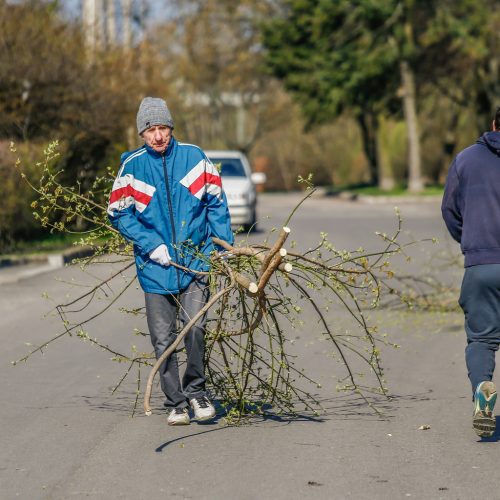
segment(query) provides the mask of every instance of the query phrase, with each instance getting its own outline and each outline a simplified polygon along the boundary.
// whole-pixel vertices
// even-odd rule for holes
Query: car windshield
[[[234,158],[229,159],[227,158],[210,158],[213,164],[216,165],[220,164],[221,168],[221,173],[222,177],[246,177],[246,173],[241,160]]]

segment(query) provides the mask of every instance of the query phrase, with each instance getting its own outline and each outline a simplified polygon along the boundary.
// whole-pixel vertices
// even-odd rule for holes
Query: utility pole
[[[95,4],[95,20],[96,48],[98,50],[102,50],[105,45],[105,32],[104,13],[104,9],[103,0],[94,0]]]
[[[123,43],[126,50],[132,48],[132,29],[131,25],[132,7],[132,0],[122,0],[122,5],[123,27]]]
[[[95,0],[82,0],[82,16],[83,28],[84,34],[85,46],[89,54],[93,55],[95,50],[96,40],[95,25],[96,11],[96,4]]]
[[[116,45],[116,17],[115,0],[105,0],[105,10],[106,32],[106,40],[107,46],[111,47]]]
[[[88,53],[89,59],[92,63],[96,51],[103,49],[105,40],[104,29],[104,13],[103,0],[82,0],[82,17],[85,45],[86,49]]]

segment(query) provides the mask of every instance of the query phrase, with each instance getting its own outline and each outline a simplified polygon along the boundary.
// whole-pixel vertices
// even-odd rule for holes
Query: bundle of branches
[[[46,149],[44,177],[36,183],[24,177],[39,197],[33,204],[35,216],[44,225],[58,231],[73,232],[79,219],[91,224],[91,228],[79,243],[93,247],[93,256],[80,260],[81,268],[86,272],[99,262],[110,262],[110,254],[121,267],[110,276],[97,281],[90,289],[70,302],[56,306],[64,327],[62,331],[15,363],[25,360],[59,338],[73,334],[111,353],[113,361],[128,362],[128,367],[114,390],[118,388],[133,368],[137,368],[137,392],[134,409],[137,405],[141,387],[141,368],[151,367],[144,398],[144,412],[151,414],[150,399],[155,375],[162,362],[179,348],[185,334],[201,315],[208,312],[206,362],[208,379],[212,392],[226,410],[226,417],[233,422],[245,415],[264,412],[268,409],[289,414],[303,408],[315,412],[321,407],[313,391],[318,385],[303,369],[293,347],[292,329],[302,329],[306,335],[320,336],[331,344],[330,353],[340,363],[339,388],[359,394],[372,406],[371,394],[386,394],[378,343],[389,344],[366,319],[365,309],[377,307],[384,292],[395,293],[388,283],[393,276],[388,260],[391,255],[404,253],[405,249],[398,241],[401,230],[401,218],[398,213],[398,223],[393,235],[381,234],[382,248],[377,252],[366,252],[361,248],[352,252],[337,250],[323,232],[317,245],[302,252],[285,247],[290,231],[290,222],[296,210],[315,191],[311,188],[284,223],[273,243],[231,245],[221,240],[213,239],[224,251],[212,254],[207,280],[212,292],[207,305],[179,332],[176,340],[154,364],[154,355],[133,349],[132,356],[102,342],[86,330],[92,320],[107,313],[135,280],[135,275],[125,272],[133,265],[131,248],[109,223],[106,214],[106,202],[113,177],[96,179],[92,192],[82,193],[77,186],[66,187],[59,183],[57,169],[52,166],[57,158],[57,143]],[[356,324],[353,332],[335,331],[330,324],[332,310],[337,318],[342,311]],[[315,318],[303,329],[301,312],[305,309]],[[361,361],[372,376],[367,383],[359,370]],[[136,314],[143,309],[138,307],[123,311]],[[194,272],[173,263],[185,272]],[[121,282],[119,291],[112,283]]]
[[[404,272],[398,271],[393,275],[390,284],[384,281],[383,285],[394,291],[392,295],[386,295],[381,302],[382,308],[411,310],[417,312],[423,311],[448,313],[459,311],[458,297],[460,292],[460,283],[463,272],[463,256],[447,244],[438,252],[429,253],[425,262],[420,266],[418,273]]]

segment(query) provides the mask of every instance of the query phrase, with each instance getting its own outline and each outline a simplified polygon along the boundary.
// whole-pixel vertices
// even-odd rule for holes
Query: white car
[[[223,188],[227,198],[232,225],[242,226],[246,230],[252,229],[256,222],[256,206],[257,198],[256,185],[266,182],[266,175],[263,173],[252,173],[248,159],[244,154],[238,151],[225,151],[204,151],[213,164],[220,168]]]

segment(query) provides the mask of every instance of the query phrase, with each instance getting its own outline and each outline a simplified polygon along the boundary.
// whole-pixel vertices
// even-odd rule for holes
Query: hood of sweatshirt
[[[500,156],[500,132],[496,131],[491,131],[483,134],[481,138],[478,139],[477,143],[485,145],[496,155]]]

